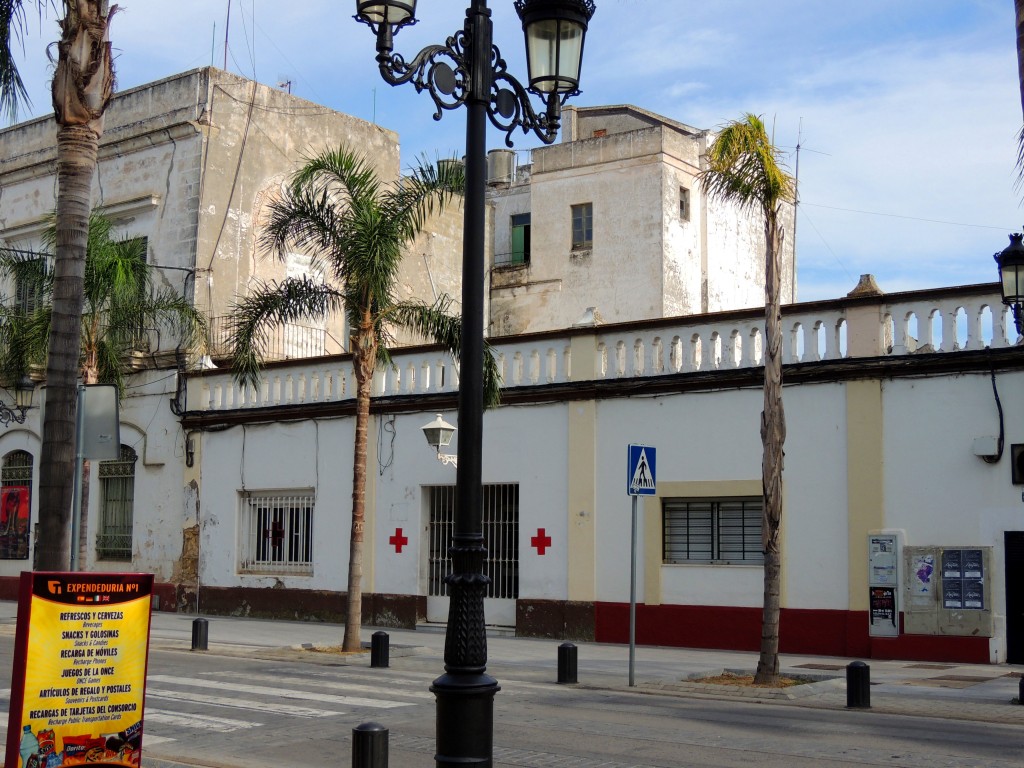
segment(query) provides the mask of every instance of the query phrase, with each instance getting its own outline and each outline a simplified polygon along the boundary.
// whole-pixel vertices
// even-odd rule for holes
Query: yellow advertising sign
[[[153,575],[149,574],[121,574],[22,572],[21,579],[5,766],[25,768],[56,768],[87,763],[138,767],[141,756],[142,727]]]

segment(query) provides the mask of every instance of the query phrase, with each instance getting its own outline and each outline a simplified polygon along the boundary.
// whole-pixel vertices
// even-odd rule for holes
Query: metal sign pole
[[[630,609],[629,626],[629,675],[628,684],[631,688],[635,685],[634,678],[635,656],[635,625],[636,603],[636,568],[637,526],[637,496],[633,494],[632,498],[631,549]]]

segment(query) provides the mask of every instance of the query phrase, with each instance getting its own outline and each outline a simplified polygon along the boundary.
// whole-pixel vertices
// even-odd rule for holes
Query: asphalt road
[[[1003,768],[1024,764],[1024,730],[1019,726],[888,715],[875,712],[835,710],[555,685],[506,670],[495,705],[495,765],[541,768],[714,767],[752,766],[796,768],[852,766],[903,766]],[[428,685],[441,671],[433,656],[393,657],[390,669],[370,669],[365,655],[348,663],[343,657],[314,652],[282,654],[279,659],[158,649],[151,649],[146,704],[143,768],[170,768],[180,763],[207,766],[337,766],[350,764],[352,727],[372,720],[389,728],[391,768],[433,765],[434,701]],[[0,663],[9,686],[13,637],[0,637]]]

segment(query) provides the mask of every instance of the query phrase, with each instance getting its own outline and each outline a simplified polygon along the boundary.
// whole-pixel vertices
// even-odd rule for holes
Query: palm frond
[[[23,104],[30,105],[31,101],[16,65],[15,54],[12,37],[24,51],[23,36],[26,31],[26,19],[24,11],[24,0],[0,0],[0,109],[6,112],[9,119],[12,123],[17,119],[19,107]],[[52,3],[42,0],[34,0],[40,11]]]
[[[337,289],[322,283],[316,283],[306,278],[291,278],[281,282],[260,285],[247,297],[233,306],[230,340],[232,367],[235,380],[242,384],[255,386],[259,380],[259,373],[268,339],[268,329],[301,319],[311,320],[325,319],[329,314],[344,310],[344,297]]]
[[[49,293],[52,286],[53,275],[47,259],[47,254],[0,247],[0,275],[5,276],[14,287],[32,295],[41,297]]]
[[[791,200],[793,195],[792,178],[783,170],[780,153],[771,143],[762,120],[749,112],[741,118],[722,127],[707,153],[708,167],[698,174],[698,179],[709,198],[732,202],[742,210],[757,209],[768,215],[781,202]]]
[[[463,196],[465,189],[465,166],[454,158],[440,159],[431,164],[421,157],[419,164],[413,168],[411,174],[403,178],[387,197],[387,206],[400,230],[403,240],[409,240],[415,237],[435,210],[448,204],[453,198]]]
[[[392,307],[387,314],[381,317],[381,322],[389,322],[417,333],[429,341],[442,345],[458,360],[461,348],[461,319],[449,313],[452,303],[451,297],[443,295],[432,305],[411,301],[401,302]],[[485,342],[483,379],[485,407],[494,407],[500,403],[501,376],[490,345]]]

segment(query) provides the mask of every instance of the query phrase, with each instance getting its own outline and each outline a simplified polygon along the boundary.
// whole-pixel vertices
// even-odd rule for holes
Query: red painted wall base
[[[869,637],[867,611],[782,609],[780,619],[780,653],[892,660],[908,660],[989,664],[989,639],[984,637],[913,635],[902,634],[894,638]],[[637,644],[758,652],[760,645],[761,609],[716,606],[638,605],[636,613],[636,640]],[[595,603],[595,639],[599,642],[628,643],[629,621],[629,605],[625,603]]]

